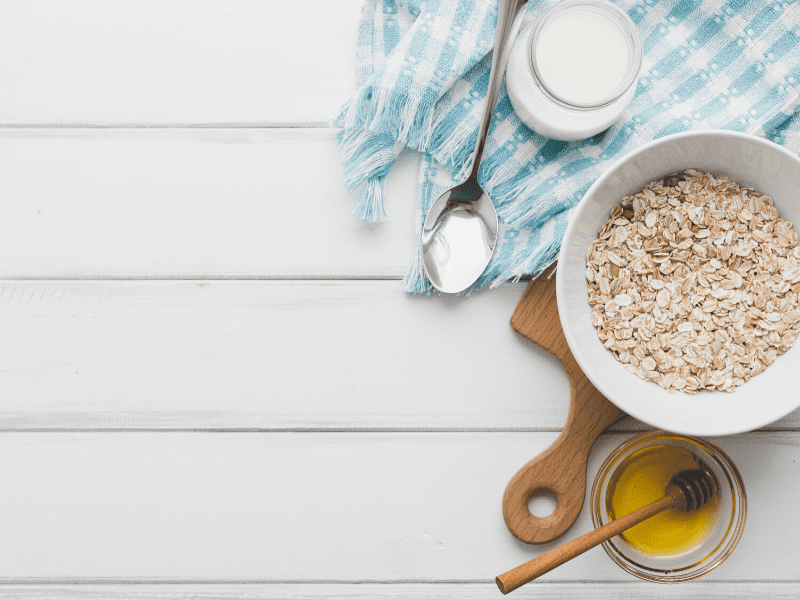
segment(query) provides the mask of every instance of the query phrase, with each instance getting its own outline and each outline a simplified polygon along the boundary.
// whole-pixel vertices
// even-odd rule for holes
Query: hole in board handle
[[[554,513],[557,507],[557,502],[555,493],[548,489],[543,488],[535,491],[528,500],[528,509],[533,516],[540,518],[544,518],[549,516]]]

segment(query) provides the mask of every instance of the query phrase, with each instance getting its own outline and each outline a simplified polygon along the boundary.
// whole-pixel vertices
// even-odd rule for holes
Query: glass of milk
[[[634,23],[626,13],[607,0],[562,0],[521,33],[512,49],[506,73],[508,93],[515,110],[523,122],[536,132],[548,138],[569,141],[585,139],[605,130],[620,117],[634,96],[642,61],[642,47],[640,35]]]

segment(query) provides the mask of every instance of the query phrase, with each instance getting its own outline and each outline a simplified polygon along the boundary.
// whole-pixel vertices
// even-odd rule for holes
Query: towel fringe
[[[461,119],[445,116],[445,118],[437,120],[432,129],[432,133],[426,144],[425,150],[435,158],[435,160],[453,172],[458,171],[455,176],[466,174],[467,169],[471,164],[471,158],[476,146],[478,133],[477,129],[471,121],[466,119]]]
[[[509,281],[517,282],[524,276],[530,276],[534,279],[551,266],[557,259],[568,219],[557,219],[554,231],[548,235],[547,241],[527,249],[519,249],[501,258],[496,258],[484,274],[481,287],[495,288]]]
[[[386,176],[395,162],[401,147],[395,145],[390,135],[385,133],[376,133],[363,130],[344,130],[337,135],[343,157],[342,162],[345,188],[351,192],[361,185],[367,183],[362,195],[349,214],[356,218],[371,223],[377,223],[383,221],[386,215],[384,205],[384,185]]]
[[[400,86],[389,86],[368,82],[359,89],[353,98],[346,102],[331,122],[332,126],[341,127],[347,130],[364,130],[376,133],[385,132],[393,137],[393,141],[415,149],[420,148],[426,138],[430,137],[433,124],[432,107],[436,100],[431,90],[421,93],[413,88],[405,93],[401,91]]]
[[[541,181],[537,181],[531,174],[521,181],[509,186],[501,186],[495,189],[494,200],[499,203],[498,214],[500,219],[507,223],[510,227],[535,230],[556,214],[573,207],[581,198],[586,189],[578,190],[573,198],[566,200],[555,201],[555,194],[551,188],[541,189],[543,185]]]
[[[436,291],[430,282],[424,270],[421,257],[419,250],[415,255],[413,262],[403,281],[404,285],[404,291],[409,294],[414,295],[431,295]]]
[[[490,192],[493,200],[499,205],[503,204],[512,200],[517,201],[526,176],[515,161],[507,160],[501,153],[497,152],[485,158],[480,167],[481,180],[485,180],[485,189]]]
[[[385,133],[377,133],[361,130],[344,130],[337,135],[342,155],[342,168],[345,186],[348,191],[352,191],[369,178],[386,175],[396,159],[397,153],[394,152],[394,143],[390,135]]]
[[[374,177],[367,180],[367,184],[363,194],[350,213],[354,217],[360,220],[371,223],[378,223],[384,220],[385,216],[384,201],[384,189],[385,177]]]
[[[505,272],[501,273],[495,280],[492,287],[496,287],[506,280],[519,281],[524,275],[530,275],[533,280],[553,264],[557,260],[560,249],[564,231],[560,231],[556,235],[550,242],[541,247],[535,248],[524,258],[522,264],[516,264],[506,265]]]

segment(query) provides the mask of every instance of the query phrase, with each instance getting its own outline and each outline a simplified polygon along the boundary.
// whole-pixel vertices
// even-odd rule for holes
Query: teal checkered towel
[[[577,144],[550,140],[531,132],[514,114],[505,87],[501,89],[478,178],[497,207],[501,222],[498,243],[492,261],[472,290],[539,273],[554,260],[573,207],[598,176],[619,158],[640,145],[668,134],[695,129],[730,129],[764,136],[800,154],[800,0],[615,0],[639,28],[644,50],[642,73],[634,99],[620,120],[605,132]],[[475,147],[479,121],[486,92],[496,20],[497,0],[365,0],[358,36],[358,91],[331,122],[343,131],[339,134],[346,188],[365,189],[352,214],[373,223],[383,219],[383,182],[403,146],[422,152],[417,201],[417,244],[427,209],[444,190],[465,177]],[[406,292],[432,293],[417,256],[406,278]],[[524,14],[524,27],[555,4],[555,0],[530,0]]]

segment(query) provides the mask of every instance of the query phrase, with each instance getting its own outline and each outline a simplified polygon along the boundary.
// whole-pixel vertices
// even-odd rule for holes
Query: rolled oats
[[[764,370],[793,345],[800,333],[800,244],[791,223],[780,218],[771,198],[738,185],[727,178],[689,170],[652,184],[615,206],[588,250],[586,272],[593,323],[602,342],[629,371],[672,392],[679,390],[688,393],[717,389],[729,392]]]

